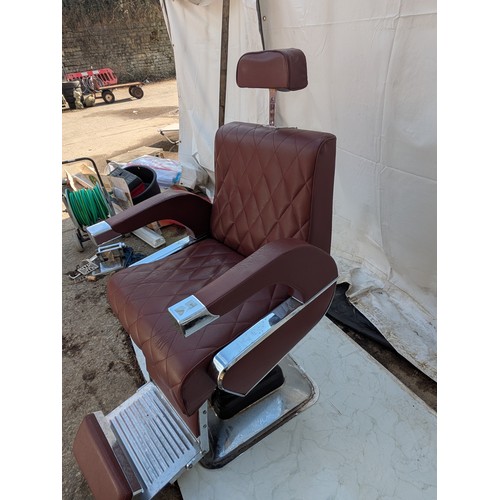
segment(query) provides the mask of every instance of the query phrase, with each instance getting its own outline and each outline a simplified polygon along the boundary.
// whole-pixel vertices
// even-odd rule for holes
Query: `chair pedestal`
[[[289,355],[284,358],[280,364],[285,380],[283,385],[268,395],[229,419],[223,420],[218,417],[211,406],[208,406],[208,423],[209,429],[210,451],[201,459],[200,464],[206,468],[213,469],[222,467],[299,413],[313,404],[319,396],[317,387]]]

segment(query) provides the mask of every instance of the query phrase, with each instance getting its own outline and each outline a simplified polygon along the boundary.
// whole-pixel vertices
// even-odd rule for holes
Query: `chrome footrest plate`
[[[108,422],[122,450],[126,456],[142,487],[141,499],[150,499],[164,487],[169,482],[173,483],[186,469],[190,468],[201,458],[202,454],[200,441],[193,435],[172,406],[155,385],[150,382],[143,386],[131,397],[115,409],[105,417]]]

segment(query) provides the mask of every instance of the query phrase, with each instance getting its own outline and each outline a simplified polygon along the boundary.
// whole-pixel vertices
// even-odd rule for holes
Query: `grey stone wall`
[[[62,73],[110,67],[118,77],[119,84],[135,81],[156,81],[175,77],[175,67],[173,51],[158,0],[143,0],[139,3],[120,1],[88,1],[67,0],[63,2],[62,17]]]

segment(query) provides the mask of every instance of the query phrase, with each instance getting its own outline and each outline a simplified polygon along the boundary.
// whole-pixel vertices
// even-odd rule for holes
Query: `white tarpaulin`
[[[260,0],[260,6],[265,49],[294,47],[302,50],[307,57],[309,86],[298,92],[278,93],[276,124],[330,132],[338,136],[332,253],[338,262],[342,280],[350,283],[349,298],[399,352],[436,381],[436,0],[366,0],[358,2],[347,0]],[[176,63],[180,113],[180,161],[213,171],[213,140],[218,124],[222,0],[205,1],[198,5],[187,0],[161,0],[169,22]],[[226,122],[237,120],[267,124],[267,91],[240,89],[235,84],[236,63],[244,52],[262,49],[255,0],[231,0],[230,7]]]

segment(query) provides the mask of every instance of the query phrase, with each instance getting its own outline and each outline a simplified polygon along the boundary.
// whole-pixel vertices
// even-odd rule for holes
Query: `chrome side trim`
[[[145,264],[156,261],[160,260],[175,253],[192,244],[200,240],[193,238],[190,236],[186,236],[165,247],[142,259],[130,265],[129,267]]]
[[[305,303],[302,302],[293,297],[290,297],[225,347],[218,352],[213,358],[210,370],[216,379],[219,389],[238,395],[243,396],[246,394],[240,394],[229,391],[223,386],[223,380],[226,372],[246,355],[278,329],[286,323],[323,293],[337,282],[337,277]]]
[[[151,378],[149,373],[147,369],[147,366],[146,359],[143,352],[132,339],[133,338],[129,337],[130,340],[135,353],[136,359],[143,376],[146,383],[151,381]]]
[[[219,317],[210,313],[202,302],[197,299],[193,294],[168,308],[169,313],[173,316],[184,336],[187,337],[193,334]]]
[[[201,449],[201,453],[204,455],[208,452],[210,448],[209,437],[208,414],[208,401],[206,401],[199,410],[199,424],[200,434],[199,441]]]
[[[90,226],[86,227],[86,231],[91,241],[97,246],[107,242],[121,236],[121,234],[113,230],[107,221],[100,221]]]

